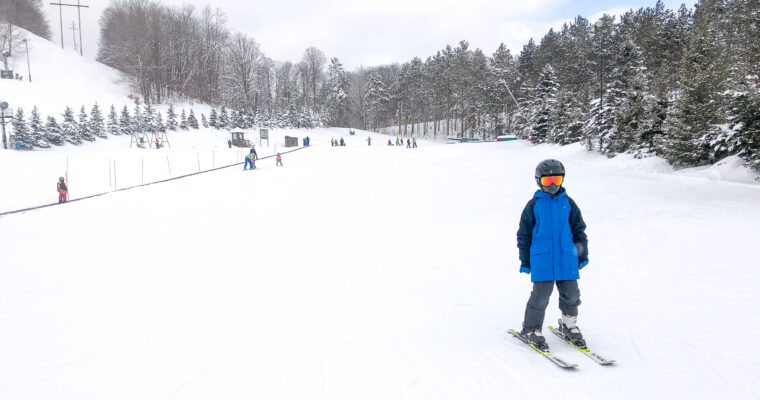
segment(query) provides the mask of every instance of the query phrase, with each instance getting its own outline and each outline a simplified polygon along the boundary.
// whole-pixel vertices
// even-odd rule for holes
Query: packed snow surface
[[[242,151],[227,148],[224,133],[203,131],[171,133],[171,149],[129,149],[129,138],[115,137],[79,148],[71,146],[36,152],[0,151],[0,212],[56,201],[55,181],[68,170],[72,199],[106,191],[106,195],[0,218],[0,399],[491,399],[536,398],[591,399],[760,398],[760,369],[754,348],[760,340],[760,315],[755,308],[760,270],[757,264],[757,243],[760,236],[760,188],[746,171],[729,161],[717,171],[674,172],[655,159],[604,158],[575,146],[560,147],[513,142],[450,145],[420,140],[417,150],[385,145],[387,136],[338,129],[273,131],[270,147],[256,143],[260,156],[272,155],[285,134],[311,137],[313,146],[284,155],[282,168],[272,158],[259,160],[257,171],[242,171],[242,165],[125,191],[109,192],[119,188],[240,162]],[[535,190],[534,166],[545,158],[557,158],[567,166],[566,189],[580,207],[588,227],[590,263],[581,273],[580,326],[593,350],[618,361],[615,366],[602,367],[546,332],[551,350],[580,367],[574,371],[561,370],[505,332],[520,326],[531,285],[528,275],[520,274],[515,236],[521,211]],[[544,324],[553,326],[559,316],[555,291]],[[733,172],[746,174],[738,183],[718,178]],[[346,147],[330,147],[329,139],[343,136]]]

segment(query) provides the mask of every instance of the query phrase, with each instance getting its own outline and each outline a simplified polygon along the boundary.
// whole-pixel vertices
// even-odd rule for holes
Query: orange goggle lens
[[[553,184],[557,186],[561,186],[563,181],[563,176],[543,176],[545,177],[541,177],[541,185],[544,186],[549,186]]]

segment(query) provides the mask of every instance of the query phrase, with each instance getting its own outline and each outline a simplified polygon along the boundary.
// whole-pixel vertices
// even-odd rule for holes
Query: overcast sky
[[[199,9],[208,4],[221,9],[227,16],[227,28],[233,32],[242,32],[255,39],[268,57],[278,61],[299,62],[306,47],[314,46],[322,50],[328,58],[338,57],[349,71],[359,67],[407,61],[416,56],[423,59],[450,44],[455,45],[461,40],[467,40],[473,48],[480,48],[489,56],[503,41],[516,55],[532,36],[538,41],[551,27],[558,28],[578,15],[584,16],[593,22],[605,13],[617,15],[631,8],[652,7],[657,0],[606,0],[602,1],[578,0],[366,0],[280,0],[276,1],[204,0],[162,0],[163,4],[170,6],[193,4]],[[82,31],[85,57],[96,58],[99,33],[98,20],[104,9],[110,4],[110,0],[78,0],[88,8],[82,8]],[[65,47],[74,51],[74,39],[71,24],[77,20],[76,7],[63,7],[63,38]],[[53,41],[60,44],[59,7],[51,5],[52,0],[42,0],[53,35]],[[663,0],[666,8],[676,10],[683,1]],[[76,4],[76,0],[61,1]]]

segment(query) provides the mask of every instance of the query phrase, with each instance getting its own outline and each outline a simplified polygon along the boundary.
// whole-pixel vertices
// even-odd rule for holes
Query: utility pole
[[[62,16],[62,6],[66,6],[77,7],[79,21],[80,45],[80,56],[83,56],[83,52],[81,26],[81,8],[89,8],[89,6],[80,4],[80,0],[77,0],[77,4],[69,4],[58,2],[60,3],[50,3],[51,5],[55,5],[59,6],[59,12],[61,20],[61,44],[63,49],[63,37]]]
[[[72,35],[74,43],[74,47],[75,51],[77,50],[76,33],[77,28],[74,22],[72,20],[71,27],[68,29],[72,30]],[[81,43],[80,44],[81,46]]]
[[[28,42],[26,38],[24,38],[24,44],[25,42],[27,60],[28,68],[28,76],[29,82],[32,82],[31,74],[30,69],[30,63],[28,47]]]

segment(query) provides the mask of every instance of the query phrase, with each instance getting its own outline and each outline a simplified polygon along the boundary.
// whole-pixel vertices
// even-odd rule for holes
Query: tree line
[[[407,62],[346,71],[336,57],[328,60],[320,49],[308,47],[299,63],[279,62],[267,58],[253,38],[228,32],[223,12],[207,7],[199,12],[190,6],[171,8],[144,0],[114,1],[101,18],[101,43],[99,60],[130,74],[139,93],[150,103],[185,96],[228,108],[249,116],[247,120],[272,121],[290,126],[325,125],[374,129],[403,125],[407,134],[428,136],[453,135],[487,138],[510,133],[537,143],[582,143],[589,149],[610,156],[627,152],[639,157],[660,155],[677,167],[709,164],[729,155],[741,155],[752,168],[760,169],[760,77],[759,7],[756,0],[702,0],[692,8],[666,9],[660,0],[652,7],[630,10],[618,18],[606,15],[594,23],[580,16],[556,30],[551,28],[539,41],[530,40],[516,56],[503,43],[490,56],[462,41],[425,58],[416,57]]]
[[[105,115],[96,102],[88,113],[86,107],[82,104],[78,116],[68,105],[61,115],[60,124],[54,116],[49,116],[44,120],[35,105],[27,119],[22,107],[17,108],[11,121],[15,140],[21,143],[21,148],[28,150],[35,148],[48,148],[53,145],[60,146],[66,143],[79,145],[86,141],[92,142],[99,138],[106,139],[110,136],[128,135],[148,133],[155,134],[180,130],[199,129],[199,123],[194,112],[191,108],[188,114],[184,108],[178,115],[172,103],[168,107],[166,118],[149,103],[135,105],[131,112],[125,104],[119,113],[115,106],[111,105],[109,115]],[[204,127],[210,127],[204,114],[200,116]]]

